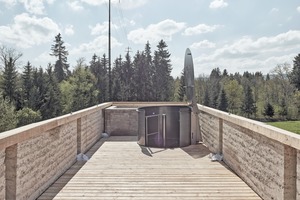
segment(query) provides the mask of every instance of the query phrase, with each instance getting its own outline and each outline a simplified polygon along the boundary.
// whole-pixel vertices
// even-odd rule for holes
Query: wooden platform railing
[[[291,200],[300,199],[300,136],[296,134],[259,122],[199,105],[200,113],[200,126],[204,142],[212,152],[223,154],[225,163],[236,173],[257,193],[264,199],[280,199]]]
[[[36,123],[5,132],[0,133],[0,199],[35,199],[72,165],[76,160],[76,154],[83,153],[87,150],[100,138],[103,131],[104,123],[104,119],[103,110],[113,104],[111,103],[105,103],[93,107],[76,112],[52,119]]]

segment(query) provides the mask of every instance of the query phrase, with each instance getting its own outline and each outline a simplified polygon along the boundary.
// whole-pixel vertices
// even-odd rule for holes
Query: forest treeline
[[[50,55],[56,57],[56,62],[47,66],[34,67],[29,61],[23,66],[19,63],[22,53],[5,46],[0,46],[0,132],[31,123],[55,117],[64,114],[69,113],[107,101],[185,101],[184,75],[175,79],[171,75],[172,67],[167,44],[162,40],[156,45],[156,49],[152,53],[151,44],[147,42],[143,50],[138,52],[132,57],[128,52],[124,57],[120,56],[113,61],[111,69],[108,63],[108,59],[105,54],[101,56],[94,54],[87,63],[84,58],[79,58],[71,71],[68,62],[68,52],[60,33],[54,39]],[[221,72],[219,68],[214,68],[209,76],[199,76],[195,81],[196,98],[198,103],[232,113],[258,119],[300,119],[300,55],[295,57],[293,68],[287,64],[277,65],[271,74],[264,75],[260,72],[252,73],[246,72],[242,74],[228,74],[227,70]]]

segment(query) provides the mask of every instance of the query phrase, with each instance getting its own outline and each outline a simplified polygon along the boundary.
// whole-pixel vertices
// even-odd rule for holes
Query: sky
[[[295,0],[194,0],[111,0],[112,36],[112,62],[120,55],[124,58],[127,50],[133,58],[137,51],[143,51],[148,40],[153,54],[158,43],[162,39],[167,43],[173,69],[172,76],[179,76],[183,68],[185,48],[190,48],[193,56],[195,76],[204,75],[209,75],[212,69],[219,67],[221,71],[225,69],[230,73],[249,71],[254,72],[260,71],[264,74],[269,73],[279,64],[287,63],[292,66],[294,58],[300,53],[300,0]],[[50,55],[53,42],[56,35],[60,33],[69,53],[68,61],[72,69],[80,58],[84,58],[87,65],[94,54],[101,56],[108,53],[108,0],[0,0],[0,45],[15,49],[23,54],[19,61],[18,68],[21,69],[29,61],[33,66],[46,68],[49,63],[55,64],[55,58]]]

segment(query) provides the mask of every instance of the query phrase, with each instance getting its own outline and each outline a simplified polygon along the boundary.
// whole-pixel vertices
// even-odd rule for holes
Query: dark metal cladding
[[[193,103],[194,91],[194,68],[192,54],[189,48],[187,48],[185,54],[184,64],[185,84],[186,88],[187,98],[188,103],[192,104]]]
[[[139,122],[138,131],[138,144],[149,147],[169,148],[182,147],[187,146],[191,144],[191,139],[190,135],[191,129],[191,108],[186,106],[154,106],[152,107],[142,107],[138,109],[138,124]]]

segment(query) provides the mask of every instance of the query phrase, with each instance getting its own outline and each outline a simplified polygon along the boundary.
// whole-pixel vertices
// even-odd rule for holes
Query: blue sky
[[[150,41],[153,53],[159,40],[164,39],[167,43],[173,67],[172,76],[179,76],[183,68],[185,48],[189,47],[193,54],[196,76],[200,74],[209,74],[213,68],[227,69],[231,73],[248,71],[253,72],[260,71],[264,73],[269,73],[279,64],[287,63],[291,64],[295,56],[300,53],[300,0],[294,0],[283,1],[279,0],[182,0],[112,0],[112,61],[121,54],[124,58],[126,49],[130,47],[132,56],[139,50],[143,50],[147,41]],[[20,70],[28,60],[36,67],[46,67],[49,62],[54,63],[54,58],[49,55],[51,46],[56,35],[60,32],[69,53],[68,60],[72,68],[78,59],[82,57],[89,63],[93,54],[102,55],[107,52],[107,38],[108,4],[106,0],[0,0],[0,45],[14,48],[23,53],[19,66]]]

